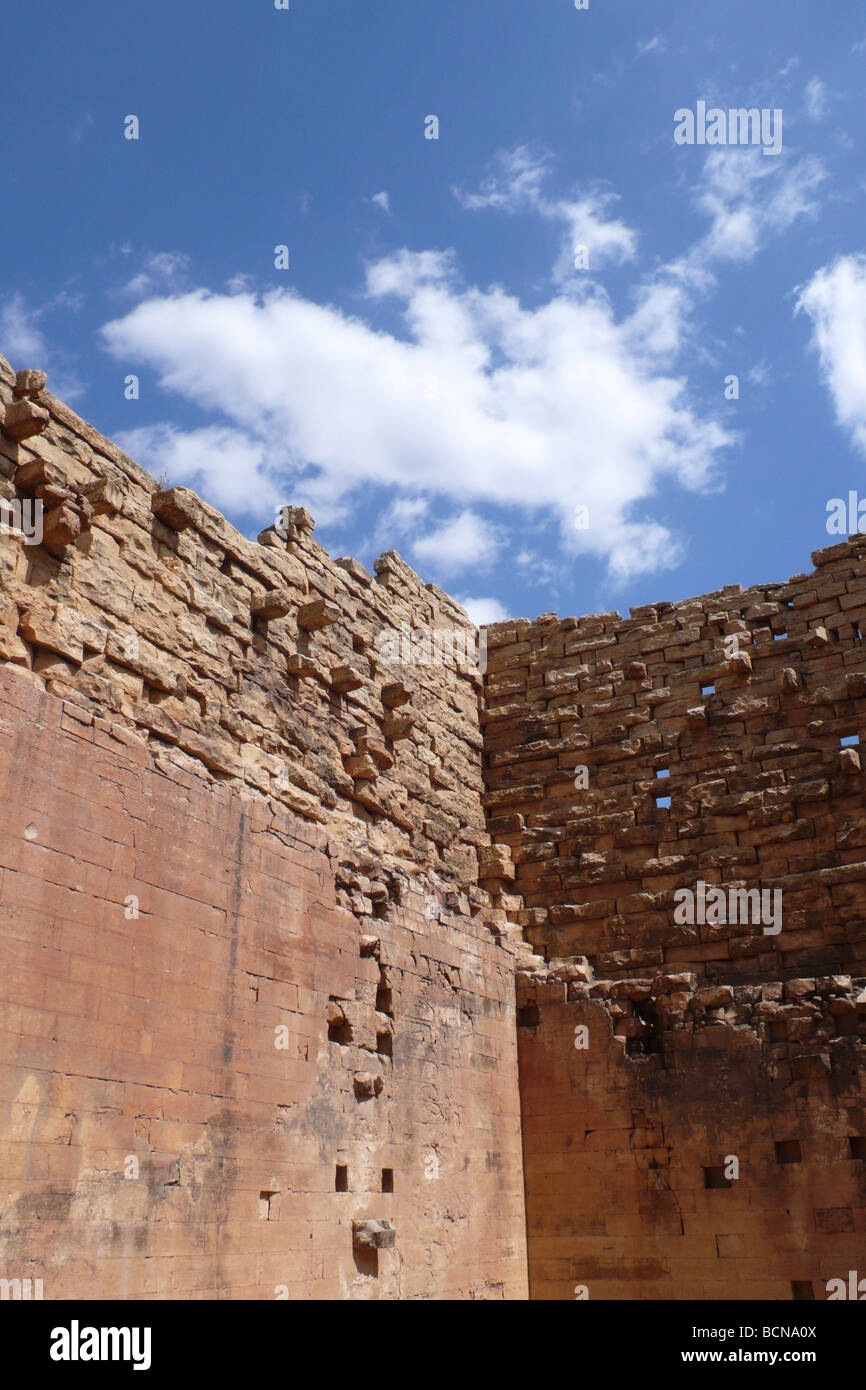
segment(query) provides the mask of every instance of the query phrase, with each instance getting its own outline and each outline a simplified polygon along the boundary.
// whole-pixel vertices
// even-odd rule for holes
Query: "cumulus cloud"
[[[691,406],[683,377],[659,370],[657,353],[662,305],[642,305],[621,323],[601,290],[578,299],[560,294],[531,309],[498,287],[461,286],[452,256],[402,250],[369,266],[366,290],[372,309],[382,300],[396,300],[406,327],[402,338],[288,291],[226,295],[201,290],[144,301],[102,329],[107,349],[122,363],[144,363],[157,372],[160,387],[223,417],[225,454],[212,435],[193,430],[190,451],[183,452],[184,433],[164,425],[131,448],[148,466],[202,478],[219,506],[238,488],[238,478],[282,479],[284,491],[311,506],[320,519],[339,516],[351,497],[371,485],[435,502],[438,511],[413,551],[440,572],[493,555],[493,534],[465,519],[482,504],[542,512],[559,519],[565,549],[585,548],[609,559],[617,575],[657,560],[664,546],[639,544],[626,525],[631,506],[651,496],[664,478],[695,489],[710,485],[718,452],[732,440],[721,423]],[[572,520],[576,504],[590,505],[594,524],[577,534]]]
[[[260,295],[239,279],[227,293],[172,287],[152,294],[103,327],[104,344],[118,362],[152,368],[161,387],[216,421],[187,431],[166,422],[126,437],[126,446],[148,466],[194,484],[218,505],[267,522],[280,498],[309,505],[322,525],[350,518],[360,505],[377,509],[363,521],[369,537],[393,541],[437,579],[491,568],[508,551],[524,553],[518,539],[528,523],[547,539],[532,552],[561,572],[577,552],[594,554],[617,582],[679,562],[683,542],[651,514],[654,495],[672,486],[704,492],[719,486],[721,457],[735,439],[717,409],[698,406],[681,365],[695,341],[697,295],[716,285],[712,266],[751,259],[775,236],[814,211],[824,169],[813,159],[761,160],[759,149],[708,150],[692,196],[709,229],[678,260],[635,279],[629,311],[618,310],[596,278],[562,273],[542,302],[526,304],[502,286],[466,283],[454,250],[397,248],[366,266],[354,314],[280,287]],[[635,260],[637,234],[610,214],[611,195],[596,188],[566,199],[549,196],[550,159],[521,146],[503,154],[477,191],[457,195],[467,211],[533,212],[563,229],[557,273],[579,237],[597,262]],[[589,527],[575,524],[577,507],[588,508]]]
[[[117,442],[131,457],[146,458],[154,474],[167,476],[170,485],[185,485],[196,491],[218,509],[261,519],[260,530],[273,519],[280,504],[284,500],[278,480],[269,473],[265,445],[241,431],[227,427],[211,426],[184,432],[168,423],[151,427],[141,427],[118,433]]]
[[[866,255],[840,257],[830,265],[821,268],[798,293],[796,311],[807,313],[812,325],[812,345],[818,355],[821,373],[833,401],[838,423],[850,432],[855,446],[866,453]]]
[[[509,616],[505,608],[497,599],[490,597],[463,597],[456,600],[466,611],[473,623],[478,627],[503,621]]]
[[[487,569],[499,553],[500,540],[494,527],[467,508],[458,515],[452,517],[432,531],[414,540],[412,548],[414,559],[432,562],[438,572],[447,575],[472,568]]]

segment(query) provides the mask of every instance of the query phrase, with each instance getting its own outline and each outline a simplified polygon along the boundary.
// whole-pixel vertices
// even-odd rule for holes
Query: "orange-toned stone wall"
[[[295,507],[251,542],[186,488],[162,488],[112,443],[47,392],[41,373],[15,372],[0,358],[0,522],[19,504],[42,508],[41,544],[21,526],[0,525],[0,1266],[0,1279],[41,1278],[45,1297],[84,1297],[513,1298],[526,1296],[526,1272],[514,995],[514,957],[519,930],[486,891],[478,669],[466,613],[389,551],[370,574],[351,556],[333,560],[314,538],[312,517]],[[431,633],[448,634],[430,666]]]
[[[457,906],[431,920],[419,885],[397,875],[373,928],[336,901],[340,854],[324,831],[182,771],[161,769],[123,726],[42,691],[31,677],[7,667],[0,669],[0,1245],[1,1277],[42,1279],[44,1298],[525,1298],[526,1276],[512,969],[486,927]],[[394,1239],[390,1249],[353,1248],[353,1221],[390,1221]],[[338,1164],[346,1168],[345,1192],[335,1191]],[[335,1006],[344,1020],[328,1040]],[[393,1192],[383,1192],[383,1169],[391,1171]]]
[[[488,823],[500,861],[502,900],[537,952],[518,963],[519,1047],[531,1297],[562,1299],[826,1299],[827,1282],[863,1265],[866,1236],[866,816],[860,738],[866,728],[866,537],[816,552],[814,573],[744,591],[737,586],[700,598],[578,619],[517,620],[489,630],[484,723]],[[726,910],[678,922],[679,889],[697,891],[725,890]],[[778,921],[729,911],[731,890],[765,890],[782,910]]]
[[[827,1298],[827,1281],[862,1268],[866,1243],[866,995],[843,976],[785,986],[737,986],[727,991],[697,991],[695,977],[657,976],[653,982],[573,982],[564,968],[520,981],[520,1064],[531,1298],[539,1299],[786,1300]],[[613,1029],[639,1013],[657,1018],[652,1052],[628,1053],[628,1038]]]
[[[249,541],[185,487],[164,487],[46,390],[41,373],[16,372],[0,357],[0,1281],[41,1279],[45,1297],[523,1298],[813,1298],[854,1267],[866,1246],[866,817],[860,736],[866,711],[866,538],[815,553],[816,572],[781,583],[582,619],[517,620],[488,629],[486,671],[465,611],[389,551],[368,571],[350,556],[331,560],[302,507]],[[781,893],[780,931],[746,920],[676,921],[677,894],[697,886]],[[42,507],[42,542],[3,522],[24,502]]]
[[[621,977],[643,970],[692,970],[712,980],[746,980],[842,969],[866,974],[866,784],[857,748],[842,748],[841,740],[866,734],[866,541],[863,537],[815,553],[815,572],[745,590],[736,585],[700,598],[598,616],[500,624],[488,630],[485,739],[488,827],[516,865],[512,891],[523,900],[518,919],[544,958],[584,954],[600,974]],[[743,923],[675,924],[673,890],[698,883],[782,891],[783,930],[770,936]],[[588,786],[575,786],[575,770],[582,766]],[[669,796],[670,808],[657,809],[655,796]]]

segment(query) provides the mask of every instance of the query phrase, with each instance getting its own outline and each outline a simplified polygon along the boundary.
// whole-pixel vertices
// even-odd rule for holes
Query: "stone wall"
[[[466,614],[389,552],[371,576],[351,558],[333,562],[313,539],[311,518],[299,508],[250,543],[187,489],[164,489],[46,391],[38,374],[17,375],[0,360],[0,498],[33,498],[44,506],[44,544],[28,545],[22,532],[0,531],[0,991],[0,1278],[42,1278],[45,1297],[525,1298],[526,1268],[514,1009],[513,929],[478,881],[487,840],[480,800],[479,673],[467,662],[431,669],[382,659],[381,632],[469,629]]]
[[[626,981],[583,982],[586,970],[573,965],[519,975],[520,1064],[531,1298],[781,1300],[826,1298],[826,1283],[862,1266],[866,1237],[866,992],[841,976],[759,985],[697,987],[696,976],[684,973]]]
[[[519,1048],[531,1296],[536,1298],[791,1299],[826,1298],[826,1282],[858,1267],[866,1241],[866,824],[859,738],[866,726],[866,537],[815,553],[815,571],[780,584],[729,588],[700,598],[581,618],[509,622],[489,629],[484,722],[488,822],[500,860],[501,902],[535,948],[518,966]]]
[[[866,731],[866,537],[815,552],[815,571],[776,585],[736,586],[700,598],[584,618],[501,624],[489,629],[485,737],[488,826],[516,866],[511,890],[524,903],[517,919],[545,959],[584,954],[602,975],[617,978],[645,969],[689,970],[712,980],[778,979],[816,971],[866,971],[866,823],[860,751],[841,743]],[[782,893],[783,930],[768,935],[752,921],[676,924],[674,891],[701,883]]]
[[[0,357],[0,523],[17,503],[41,507],[42,543],[0,524],[0,1279],[42,1279],[45,1297],[189,1298],[815,1298],[857,1264],[866,1226],[866,820],[860,742],[866,708],[866,537],[815,553],[815,572],[780,583],[578,619],[516,620],[487,629],[487,664],[472,659],[476,634],[463,610],[389,551],[367,570],[318,546],[311,516],[295,506],[250,542],[188,489],[161,485],[48,392],[41,372],[16,372]],[[685,889],[698,913],[679,915]]]

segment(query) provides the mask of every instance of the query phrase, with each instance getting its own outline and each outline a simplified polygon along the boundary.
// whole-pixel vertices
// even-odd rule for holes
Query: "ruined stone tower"
[[[0,1114],[0,1278],[41,1280],[45,1298],[826,1298],[826,1283],[861,1262],[866,1224],[866,965],[866,815],[858,739],[866,721],[866,536],[814,554],[815,571],[781,583],[579,619],[520,620],[488,628],[486,663],[464,659],[475,633],[464,611],[389,551],[373,567],[327,556],[301,507],[250,542],[186,488],[165,489],[47,391],[41,373],[15,372],[0,358],[0,943],[3,997]],[[382,633],[450,633],[449,658],[432,664],[381,637]]]

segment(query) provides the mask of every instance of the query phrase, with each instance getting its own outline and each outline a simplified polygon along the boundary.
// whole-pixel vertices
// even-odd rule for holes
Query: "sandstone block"
[[[296,600],[288,588],[278,588],[253,596],[250,605],[250,610],[253,616],[267,621],[281,619],[291,612]]]
[[[302,606],[298,611],[298,625],[302,630],[313,632],[328,626],[339,620],[342,612],[335,605],[324,599],[319,599]]]
[[[42,433],[50,423],[50,416],[47,410],[34,404],[31,400],[24,398],[13,402],[7,406],[3,428],[5,433],[17,443]]]
[[[356,1248],[363,1249],[388,1249],[394,1247],[396,1234],[392,1222],[385,1220],[355,1220],[353,1224],[353,1243]]]

